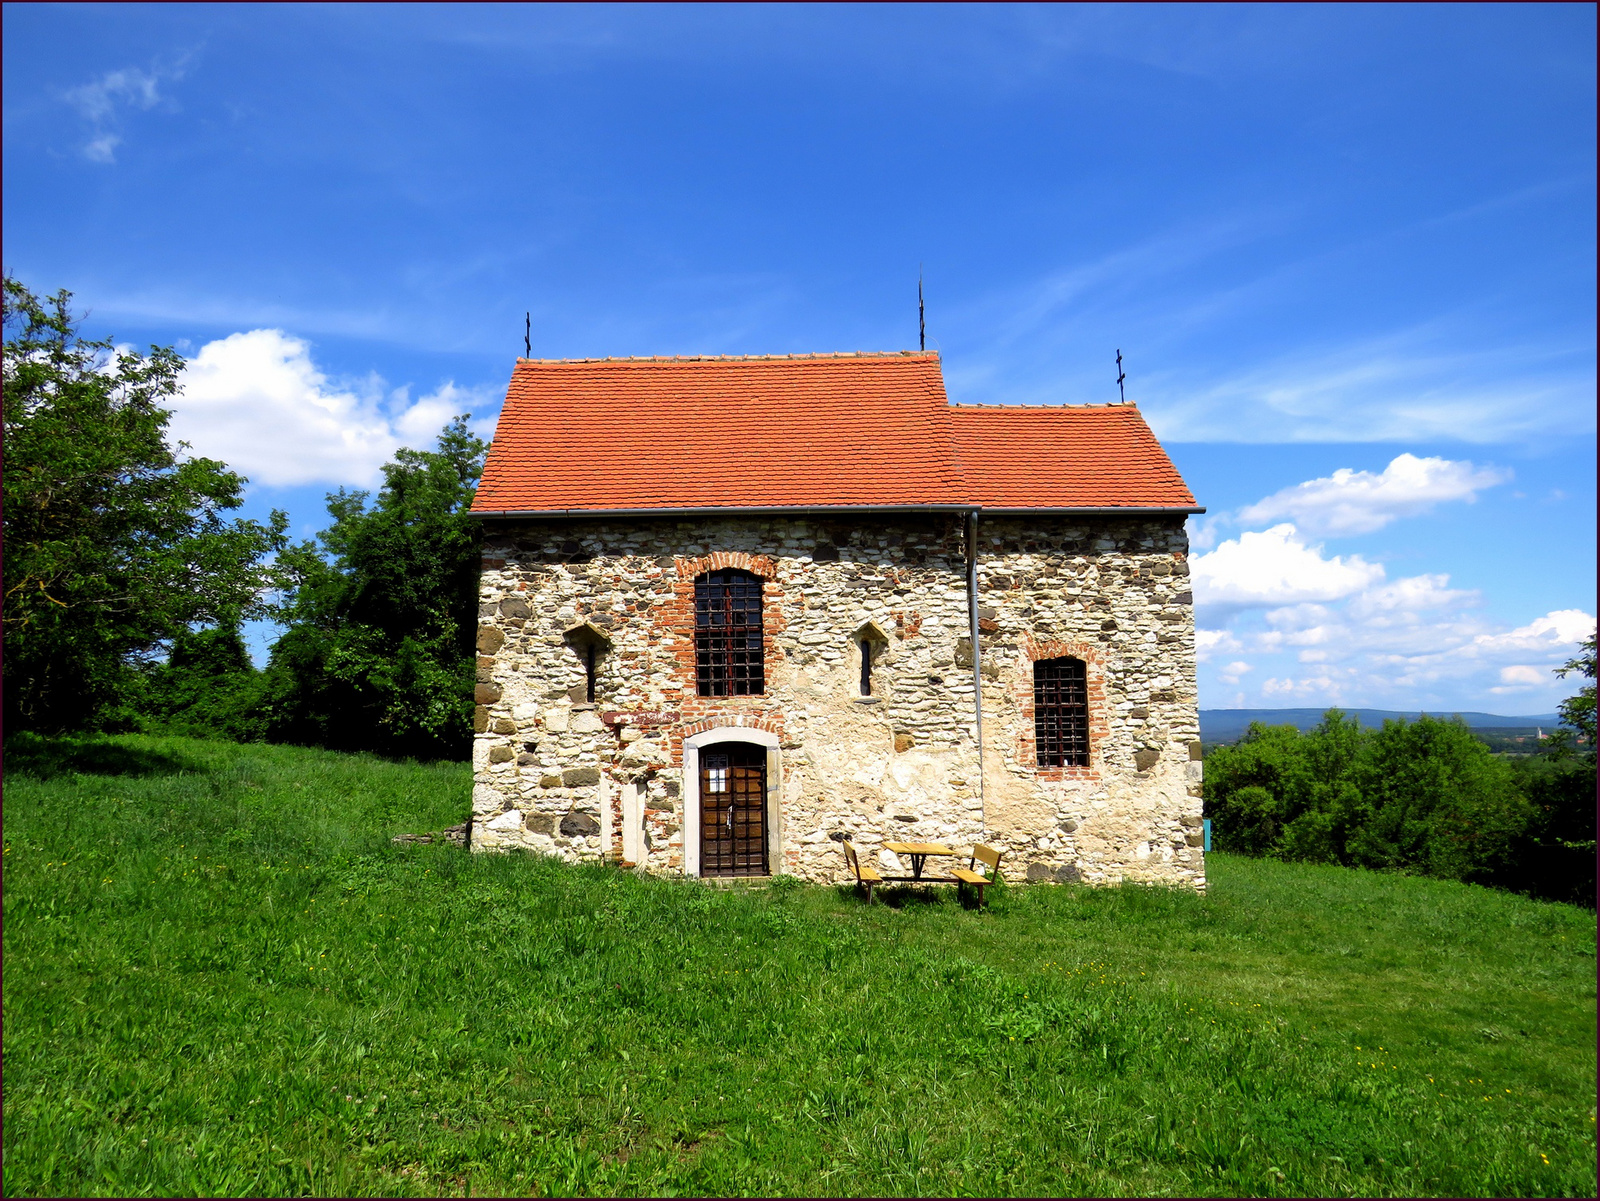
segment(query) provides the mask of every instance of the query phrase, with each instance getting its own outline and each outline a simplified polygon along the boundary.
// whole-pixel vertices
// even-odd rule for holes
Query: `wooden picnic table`
[[[882,847],[898,855],[904,855],[911,858],[913,875],[885,877],[889,880],[908,881],[916,883],[927,882],[956,882],[956,877],[930,877],[924,880],[923,871],[926,860],[931,857],[956,856],[956,851],[940,844],[924,843],[885,842]]]

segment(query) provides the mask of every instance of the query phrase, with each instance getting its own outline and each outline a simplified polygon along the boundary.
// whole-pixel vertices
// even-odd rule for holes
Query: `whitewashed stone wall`
[[[771,867],[819,882],[845,880],[843,837],[899,872],[883,841],[985,842],[1005,848],[1007,877],[1110,882],[1127,877],[1204,886],[1192,615],[1182,520],[985,518],[980,524],[979,585],[984,690],[985,798],[980,802],[964,550],[958,517],[884,514],[879,520],[775,518],[487,523],[481,594],[472,845],[479,850],[525,847],[574,859],[610,856],[662,874],[685,871],[683,739],[710,728],[752,726],[776,736],[778,858]],[[699,698],[693,672],[692,588],[697,571],[724,565],[745,567],[765,577],[766,689],[759,697]],[[1089,663],[1094,734],[1090,769],[1048,772],[1032,766],[1032,658],[1072,653]],[[858,696],[862,637],[876,640],[872,698]],[[586,640],[599,644],[596,703],[584,702]]]

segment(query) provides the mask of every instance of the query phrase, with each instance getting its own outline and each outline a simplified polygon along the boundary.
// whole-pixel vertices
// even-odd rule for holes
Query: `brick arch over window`
[[[701,697],[758,696],[764,694],[765,664],[764,598],[762,577],[736,566],[704,571],[694,578],[696,692]]]
[[[777,582],[777,565],[769,556],[722,550],[704,556],[674,557],[670,567],[664,562],[668,578],[662,582],[671,595],[661,595],[651,607],[653,636],[665,642],[682,692],[680,706],[685,723],[703,720],[718,714],[751,713],[753,706],[764,713],[764,693],[742,696],[706,697],[699,694],[697,651],[696,579],[699,575],[732,568],[748,572],[762,581],[762,661],[768,670],[785,657],[776,639],[786,628],[783,586]]]
[[[774,560],[767,556],[735,551],[718,551],[706,556],[676,558],[675,564],[679,579],[692,580],[707,572],[733,568],[749,572],[767,581],[776,579],[777,569]]]
[[[1101,745],[1108,730],[1102,666],[1098,646],[1074,640],[1040,640],[1026,635],[1022,646],[1028,669],[1018,682],[1018,702],[1024,718],[1016,749],[1018,762],[1044,780],[1098,779]],[[1040,744],[1041,717],[1047,726],[1059,723],[1065,715],[1061,710],[1062,683],[1060,666],[1070,663],[1082,664],[1082,754],[1058,756],[1060,760],[1041,764],[1041,751],[1065,749],[1058,744]],[[1040,694],[1055,711],[1039,711]],[[1058,757],[1046,754],[1047,760]]]

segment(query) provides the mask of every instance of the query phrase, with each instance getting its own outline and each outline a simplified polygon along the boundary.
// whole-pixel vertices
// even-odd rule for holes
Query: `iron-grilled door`
[[[766,822],[766,751],[762,748],[745,744],[718,744],[700,752],[701,855],[702,876],[764,876],[769,875]]]

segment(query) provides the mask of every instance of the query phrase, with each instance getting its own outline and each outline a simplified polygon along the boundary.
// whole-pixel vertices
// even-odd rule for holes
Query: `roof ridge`
[[[1099,402],[1015,404],[960,403],[950,402],[951,409],[1019,412],[1032,412],[1071,409],[1126,409],[1138,411],[1137,403],[1129,402]]]
[[[743,362],[850,359],[896,359],[939,358],[938,351],[885,351],[817,352],[732,355],[705,354],[585,357],[548,359],[517,356],[516,362],[549,365],[596,363],[671,363],[694,362]]]

